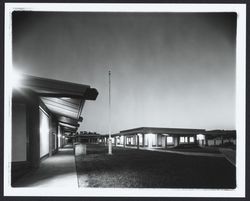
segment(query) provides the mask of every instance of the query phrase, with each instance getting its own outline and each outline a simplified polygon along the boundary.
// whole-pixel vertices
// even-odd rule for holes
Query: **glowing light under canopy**
[[[12,87],[18,89],[16,88],[20,88],[22,86],[22,82],[21,82],[23,77],[21,73],[15,70],[13,70],[12,75]]]

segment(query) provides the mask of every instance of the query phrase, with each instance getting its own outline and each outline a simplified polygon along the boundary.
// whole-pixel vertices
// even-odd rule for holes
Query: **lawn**
[[[236,168],[225,159],[218,157],[190,156],[168,153],[131,149],[117,148],[113,148],[113,155],[107,155],[107,147],[96,145],[87,145],[87,154],[83,157],[76,157],[76,166],[79,186],[82,187],[86,185],[89,187],[104,187],[139,188],[224,188],[230,189],[235,188]]]

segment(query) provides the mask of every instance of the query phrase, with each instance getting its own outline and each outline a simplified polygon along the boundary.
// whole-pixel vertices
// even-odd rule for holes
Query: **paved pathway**
[[[235,150],[234,150],[227,148],[219,148],[220,152],[224,154],[225,158],[234,165],[236,165],[236,154]]]
[[[185,155],[200,156],[204,156],[219,157],[224,157],[224,155],[220,153],[211,153],[195,152],[189,152],[185,150],[186,151],[180,151],[168,150],[156,149],[152,148],[152,149],[147,148],[143,148],[143,150],[156,151],[161,152],[165,152],[178,154]]]
[[[183,151],[177,151],[175,150],[163,149],[149,148],[145,147],[147,148],[140,147],[140,150],[146,150],[150,151],[165,152],[178,154],[185,155],[199,156],[203,156],[220,157],[225,157],[224,153],[212,153],[196,152],[188,152],[187,150]],[[137,147],[135,146],[127,146],[124,148],[128,148],[137,149]],[[124,146],[120,146],[118,147],[122,147]]]
[[[75,159],[72,146],[67,146],[61,149],[60,149],[58,153],[57,154],[50,157],[41,162],[39,169],[36,170],[29,173],[16,182],[13,186],[18,187],[69,187],[67,186],[74,187],[78,187],[77,177],[75,165]]]

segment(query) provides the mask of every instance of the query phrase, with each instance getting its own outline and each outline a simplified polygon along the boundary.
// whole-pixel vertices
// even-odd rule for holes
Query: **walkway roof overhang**
[[[150,127],[142,127],[138,128],[132,129],[120,131],[120,135],[131,135],[140,133],[143,134],[150,134],[148,133],[161,134],[178,135],[190,135],[203,134],[205,131],[205,129],[196,129],[178,128],[168,128]]]
[[[99,134],[78,134],[80,135],[75,135],[83,138],[96,138],[103,137]]]
[[[205,134],[207,137],[207,139],[223,138],[225,138],[226,136],[226,138],[230,137],[231,138],[236,139],[236,130],[208,130],[210,131],[206,131]]]
[[[42,101],[50,111],[52,113],[57,117],[58,121],[62,124],[66,131],[72,132],[76,132],[76,131],[79,126],[77,122],[82,121],[81,115],[85,100],[95,100],[98,95],[98,91],[94,88],[92,88],[88,85],[74,83],[56,80],[38,77],[27,75],[22,75],[20,79],[20,86],[18,89],[19,91],[23,89],[26,90],[30,90],[34,92],[39,96]]]

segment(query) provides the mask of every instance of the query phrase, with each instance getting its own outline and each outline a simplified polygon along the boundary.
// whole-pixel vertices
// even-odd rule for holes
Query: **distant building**
[[[209,146],[220,146],[235,145],[236,143],[236,131],[234,130],[209,130],[211,131],[206,131],[205,135],[206,137],[206,144]]]
[[[226,131],[228,130],[221,130],[207,131],[204,129],[195,129],[173,128],[168,128],[146,127],[137,128],[126,130],[120,131],[120,132],[112,135],[112,141],[114,146],[135,146],[139,149],[140,147],[155,148],[163,148],[174,147],[184,145],[198,145],[202,147],[205,146],[219,146],[228,145],[225,143],[229,143],[234,147],[236,143],[236,131],[234,130]],[[107,143],[108,139],[108,135],[102,135],[99,140],[100,143]]]
[[[96,143],[100,142],[98,140],[101,136],[101,135],[95,132],[80,131],[80,133],[77,133],[74,137],[74,142],[89,143]]]

